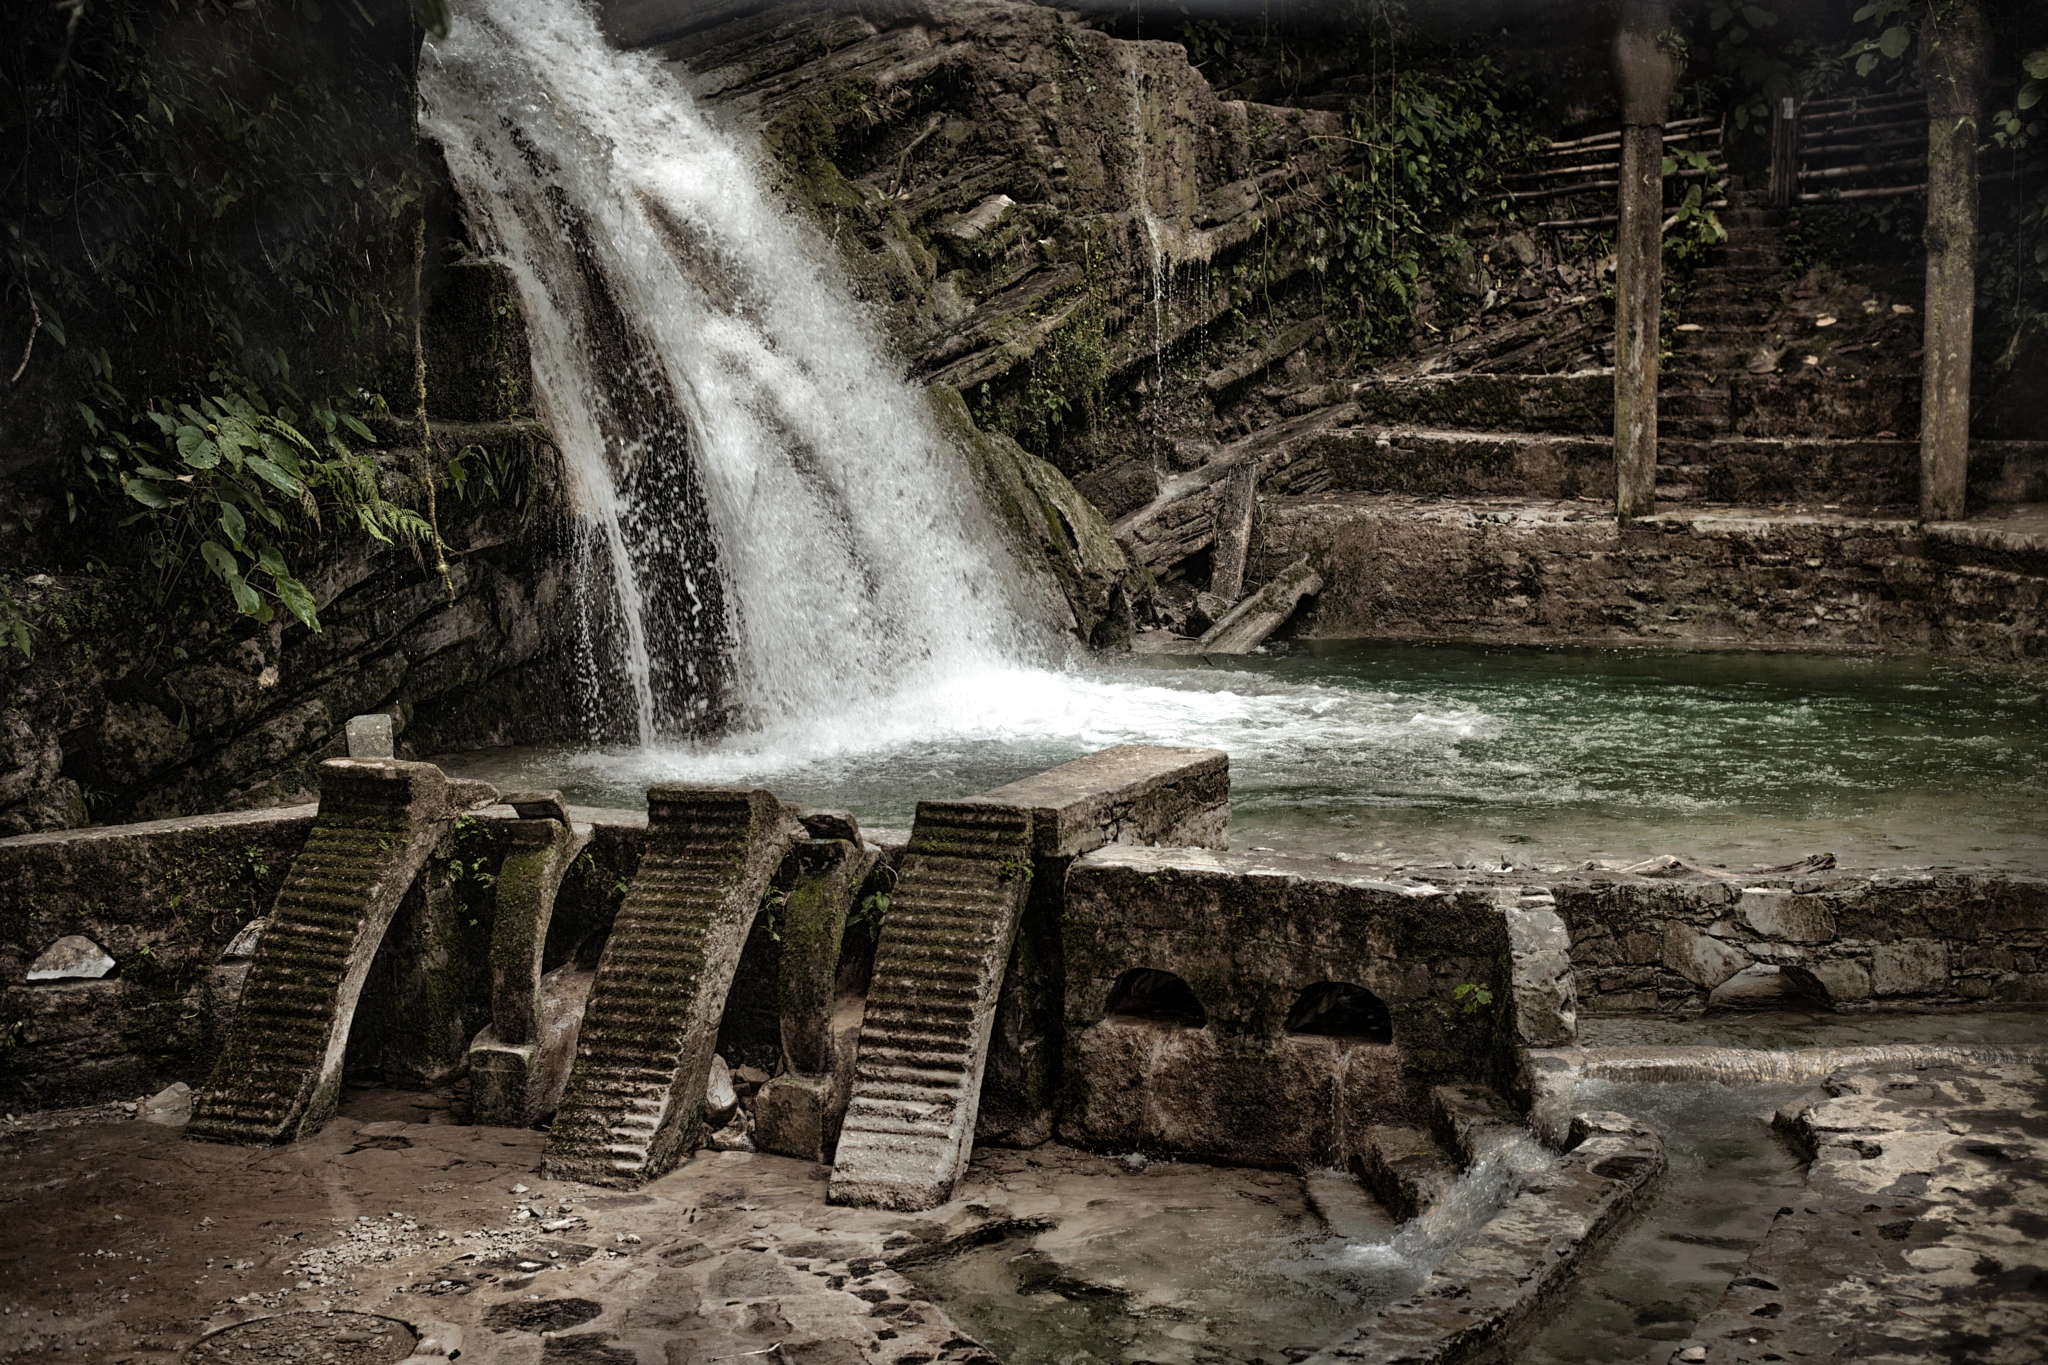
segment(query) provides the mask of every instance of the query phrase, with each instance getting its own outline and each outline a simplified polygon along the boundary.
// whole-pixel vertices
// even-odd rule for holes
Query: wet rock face
[[[1160,394],[1158,357],[1225,317],[1233,306],[1230,290],[1201,287],[1211,271],[1239,261],[1268,227],[1307,203],[1309,173],[1325,163],[1312,138],[1342,132],[1338,114],[1220,100],[1177,43],[1119,41],[1053,8],[1000,0],[912,0],[860,8],[729,10],[622,1],[606,11],[615,33],[650,45],[691,72],[699,95],[734,121],[763,128],[797,195],[829,231],[858,290],[880,307],[919,374],[948,386],[1072,476],[1110,469],[1136,457],[1150,466],[1155,440],[1207,435],[1216,400],[1207,389],[1179,384]],[[1307,270],[1306,261],[1281,253],[1269,283],[1278,289]],[[1138,497],[1121,482],[1090,487],[1105,509]],[[1032,376],[1059,389],[1063,408],[1027,393]],[[1302,349],[1305,338],[1238,375],[1240,381]]]

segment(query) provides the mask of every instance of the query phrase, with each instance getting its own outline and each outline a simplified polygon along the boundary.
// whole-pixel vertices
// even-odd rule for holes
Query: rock
[[[1305,557],[1287,566],[1256,593],[1242,601],[1201,638],[1204,652],[1223,654],[1248,654],[1291,617],[1303,598],[1321,592],[1324,579],[1310,567]]]
[[[179,1080],[138,1105],[137,1117],[143,1121],[169,1126],[184,1126],[189,1120],[193,1103],[191,1086]]]
[[[1667,924],[1664,940],[1662,958],[1664,965],[1709,992],[1752,963],[1746,952],[1721,940],[1699,932],[1679,921]]]
[[[706,1144],[713,1150],[753,1152],[757,1148],[750,1135],[748,1119],[744,1110],[735,1112],[730,1122],[710,1134]]]
[[[943,230],[961,242],[970,242],[978,239],[999,223],[1016,202],[1008,196],[1000,193],[991,195],[954,223]]]
[[[502,797],[502,803],[511,806],[522,819],[553,819],[567,825],[571,823],[566,804],[560,790],[514,792]]]
[[[1834,959],[1814,964],[1807,969],[1829,1000],[1834,1003],[1867,1000],[1873,994],[1870,972],[1859,962],[1852,959]]]
[[[1197,636],[1205,635],[1215,624],[1226,616],[1233,604],[1231,600],[1208,591],[1198,591],[1187,617],[1187,633]]]
[[[1946,945],[1936,940],[1908,940],[1903,942],[1879,946],[1874,950],[1871,977],[1873,995],[1882,996],[1945,994],[1949,987],[1948,951]]]
[[[1744,920],[1751,929],[1764,938],[1793,943],[1817,943],[1831,941],[1837,933],[1833,912],[1825,903],[1814,897],[1796,895],[1789,890],[1769,888],[1744,888],[1741,894],[1740,910]]]
[[[1535,264],[1539,257],[1539,251],[1537,245],[1528,233],[1518,231],[1507,236],[1502,242],[1503,249],[1512,254],[1519,263],[1526,267]]]
[[[94,941],[81,935],[67,935],[57,940],[33,961],[27,974],[27,981],[96,980],[106,977],[116,965],[113,959]]]
[[[837,810],[805,810],[797,817],[812,840],[841,840],[851,844],[857,849],[863,846],[863,839],[855,817],[850,812]]]
[[[730,1072],[734,1088],[744,1095],[751,1095],[769,1080],[768,1073],[756,1067],[744,1064]]]
[[[392,716],[385,714],[369,714],[352,717],[346,722],[347,757],[354,759],[395,759],[395,736]]]
[[[249,922],[240,929],[222,953],[222,962],[253,959],[268,924],[268,916],[263,916]]]
[[[721,1056],[713,1055],[706,1087],[704,1121],[708,1127],[720,1128],[731,1118],[738,1106],[739,1101],[727,1063]]]

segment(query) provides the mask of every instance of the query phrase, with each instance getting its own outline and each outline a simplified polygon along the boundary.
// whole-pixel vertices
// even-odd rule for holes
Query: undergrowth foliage
[[[12,8],[9,41],[0,52],[0,145],[11,149],[0,190],[6,376],[62,398],[83,437],[66,496],[94,565],[136,575],[148,603],[210,612],[216,602],[266,622],[279,610],[317,630],[313,596],[292,566],[325,535],[414,543],[433,536],[422,517],[384,496],[374,461],[349,444],[371,434],[349,411],[383,411],[376,389],[402,377],[416,309],[411,243],[421,210],[412,64],[421,21],[446,23],[438,0],[62,0]]]
[[[377,543],[433,544],[437,538],[425,517],[384,497],[375,460],[350,448],[343,437],[371,438],[362,422],[323,403],[273,408],[253,386],[238,391],[229,375],[212,376],[224,391],[192,400],[133,410],[112,381],[110,364],[101,356],[95,393],[100,405],[79,404],[89,437],[82,453],[85,476],[94,485],[118,493],[135,507],[119,525],[138,528],[146,592],[156,607],[171,604],[197,564],[220,582],[240,612],[265,622],[274,618],[274,602],[311,630],[320,630],[314,594],[292,570],[286,554],[309,544],[332,518],[336,530],[358,533]]]
[[[1502,175],[1525,164],[1535,141],[1528,128],[1499,109],[1494,96],[1501,79],[1483,57],[1448,75],[1409,69],[1389,75],[1349,116],[1350,167],[1330,174],[1321,205],[1289,226],[1319,278],[1339,336],[1361,354],[1389,349],[1404,335],[1430,267],[1465,250],[1458,226],[1477,212],[1504,212],[1509,206]]]

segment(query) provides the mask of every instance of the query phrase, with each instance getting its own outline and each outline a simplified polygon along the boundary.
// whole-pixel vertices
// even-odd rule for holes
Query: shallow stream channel
[[[1414,1293],[1451,1248],[1471,1238],[1522,1181],[1540,1182],[1552,1159],[1533,1139],[1522,1138],[1463,1174],[1447,1198],[1410,1223],[1396,1226],[1346,1173],[1296,1175],[1045,1149],[978,1152],[970,1185],[1006,1202],[1009,1214],[973,1243],[898,1267],[1008,1365],[1251,1362],[1287,1365],[1338,1339],[1381,1306]],[[1773,1085],[1583,1081],[1575,1094],[1580,1108],[1615,1110],[1647,1122],[1664,1135],[1669,1166],[1638,1215],[1582,1265],[1560,1299],[1513,1349],[1513,1359],[1530,1362],[1659,1362],[1710,1311],[1804,1178],[1803,1161],[1770,1126],[1775,1110],[1820,1093],[1813,1081]]]

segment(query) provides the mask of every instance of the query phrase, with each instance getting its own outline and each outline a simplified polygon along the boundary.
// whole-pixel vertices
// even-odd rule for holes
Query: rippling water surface
[[[697,747],[499,750],[444,758],[450,769],[510,785],[558,786],[584,804],[641,806],[649,782],[762,783],[787,799],[851,809],[871,826],[907,827],[917,800],[970,794],[1107,745],[1128,742],[1217,746],[1232,755],[1234,846],[1404,861],[1554,867],[1591,858],[1627,862],[1661,852],[1741,868],[1833,851],[1847,865],[2042,865],[2048,861],[2048,711],[2042,688],[1913,663],[1779,655],[1501,649],[1345,644],[1302,647],[1234,661],[1140,660],[1051,671],[1001,667],[956,673],[905,692]]]

